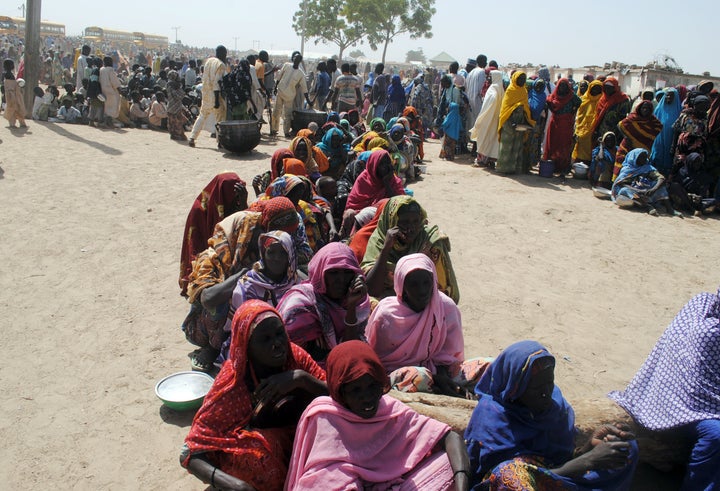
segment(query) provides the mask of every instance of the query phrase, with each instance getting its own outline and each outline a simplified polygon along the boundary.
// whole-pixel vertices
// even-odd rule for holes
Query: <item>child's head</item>
[[[10,72],[14,70],[14,61],[10,59],[5,59],[3,62],[3,70],[7,72]]]
[[[159,91],[155,93],[155,97],[158,102],[165,102],[165,94],[161,91]]]
[[[75,88],[73,84],[67,83],[68,84],[64,84],[63,87],[67,94],[71,94],[74,92]]]
[[[59,97],[60,94],[58,89],[55,85],[52,85],[48,86],[48,92],[52,94],[53,96],[58,97]]]
[[[316,183],[317,190],[320,196],[330,201],[332,201],[336,198],[337,194],[337,183],[335,179],[331,177],[327,176],[323,176],[318,179]]]
[[[142,95],[140,92],[136,91],[135,91],[131,93],[131,100],[136,103],[140,103],[141,99],[142,99]]]
[[[43,97],[45,93],[42,88],[38,87],[34,87],[33,92],[33,94],[37,97]]]
[[[142,96],[146,98],[150,98],[152,95],[152,90],[148,88],[143,88],[142,91]]]
[[[65,98],[63,101],[63,105],[66,109],[70,109],[68,108],[72,107],[73,102],[72,99],[68,98]]]

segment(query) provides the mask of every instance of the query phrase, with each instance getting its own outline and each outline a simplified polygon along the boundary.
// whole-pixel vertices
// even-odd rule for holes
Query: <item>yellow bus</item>
[[[16,18],[4,16],[0,16],[0,34],[14,34],[20,36],[24,36],[25,32],[25,26],[26,22],[24,18]],[[41,21],[40,26],[40,35],[42,36],[65,37],[65,26],[64,24],[47,21]]]
[[[93,26],[91,27],[85,27],[83,38],[87,42],[112,42],[117,44],[126,43],[135,44],[135,36],[133,32],[114,30]]]
[[[164,36],[150,34],[146,34],[141,32],[134,32],[134,41],[137,46],[146,49],[167,49],[169,44],[168,37]]]

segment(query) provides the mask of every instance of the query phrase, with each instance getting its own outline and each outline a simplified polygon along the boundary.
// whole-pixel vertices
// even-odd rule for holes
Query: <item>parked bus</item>
[[[160,49],[164,50],[168,48],[169,41],[167,36],[163,36],[150,34],[146,34],[139,32],[134,33],[135,39],[135,44],[139,47],[146,49]]]
[[[0,16],[0,34],[12,34],[20,36],[25,36],[25,24],[26,22],[24,18],[16,18],[5,16]],[[41,21],[40,26],[40,35],[42,36],[65,37],[65,25],[58,23],[46,21]]]
[[[117,44],[126,43],[134,43],[135,39],[134,33],[126,31],[122,31],[103,28],[95,26],[85,28],[83,37],[86,42],[112,42]]]

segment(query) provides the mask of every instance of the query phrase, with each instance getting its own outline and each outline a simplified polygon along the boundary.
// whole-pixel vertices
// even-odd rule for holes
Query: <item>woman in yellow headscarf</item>
[[[499,124],[499,131],[500,149],[496,169],[500,173],[519,173],[523,171],[523,157],[524,141],[528,134],[526,130],[536,123],[531,116],[526,85],[526,73],[517,70],[512,76],[510,84],[504,95],[500,111]]]
[[[598,80],[593,80],[589,85],[587,91],[581,96],[581,103],[576,116],[575,132],[576,144],[572,156],[573,162],[582,161],[588,164],[592,159],[591,155],[595,142],[592,141],[594,123],[596,114],[596,108],[599,100],[602,95],[602,82]]]

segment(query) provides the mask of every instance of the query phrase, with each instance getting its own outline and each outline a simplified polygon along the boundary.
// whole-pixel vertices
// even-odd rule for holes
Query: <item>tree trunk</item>
[[[24,100],[26,108],[26,116],[31,119],[34,97],[33,89],[38,86],[40,75],[41,58],[40,53],[40,42],[41,0],[28,0],[27,4],[25,24],[24,78],[26,82],[24,90]]]
[[[387,48],[389,44],[391,39],[389,35],[387,34],[386,33],[385,39],[382,57],[382,62],[384,66],[385,63]]]

